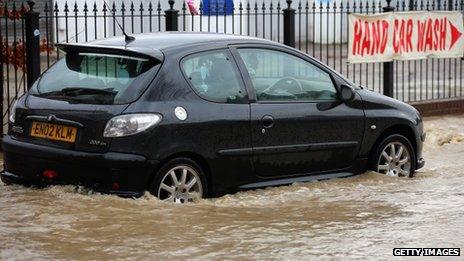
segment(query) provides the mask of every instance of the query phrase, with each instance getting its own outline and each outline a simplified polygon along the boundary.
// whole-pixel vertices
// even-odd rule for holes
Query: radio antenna
[[[111,9],[109,5],[107,4],[105,0],[103,2],[104,4],[108,9],[112,13],[114,22],[116,22],[116,23],[124,35],[125,36],[125,40],[126,44],[127,44],[135,40],[135,37],[133,36],[128,35],[124,30],[122,26],[116,18],[115,12],[114,11],[116,10]]]

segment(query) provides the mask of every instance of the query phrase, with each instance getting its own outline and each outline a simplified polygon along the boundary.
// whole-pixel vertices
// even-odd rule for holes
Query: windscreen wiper
[[[39,92],[38,91],[37,96],[42,97],[49,97],[53,96],[62,97],[63,95],[64,94],[60,91],[51,91],[49,92],[45,92],[43,93]]]
[[[61,93],[65,95],[66,96],[71,97],[85,95],[114,95],[118,93],[112,89],[114,88],[101,89],[87,88],[72,87],[74,88],[65,88],[61,90]]]

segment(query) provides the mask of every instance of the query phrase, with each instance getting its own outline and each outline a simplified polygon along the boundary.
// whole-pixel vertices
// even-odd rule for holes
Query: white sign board
[[[368,15],[362,14],[349,14],[349,31],[348,62],[353,63],[382,62],[397,60],[407,60],[431,58],[456,58],[464,56],[464,42],[463,15],[459,12],[448,11],[426,12],[417,11],[419,12],[398,12],[375,14]]]

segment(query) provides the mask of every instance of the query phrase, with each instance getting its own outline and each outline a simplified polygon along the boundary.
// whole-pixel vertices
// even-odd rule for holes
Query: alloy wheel
[[[390,176],[401,177],[409,177],[411,170],[411,158],[410,153],[407,147],[403,143],[399,142],[389,142],[383,149],[380,155],[377,166],[377,172]]]
[[[196,170],[191,167],[184,165],[179,165],[169,170],[163,177],[159,186],[158,191],[158,197],[160,200],[177,203],[183,203],[192,202],[202,198],[203,193],[203,189],[200,177]]]

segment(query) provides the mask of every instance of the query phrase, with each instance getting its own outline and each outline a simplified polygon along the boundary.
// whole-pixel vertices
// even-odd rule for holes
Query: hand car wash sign
[[[382,62],[396,60],[404,60],[423,59],[428,57],[437,58],[456,58],[464,56],[464,44],[463,15],[459,12],[452,12],[443,11],[439,12],[406,12],[375,14],[371,15],[350,14],[349,19],[349,50],[348,61],[352,63],[375,62]]]

